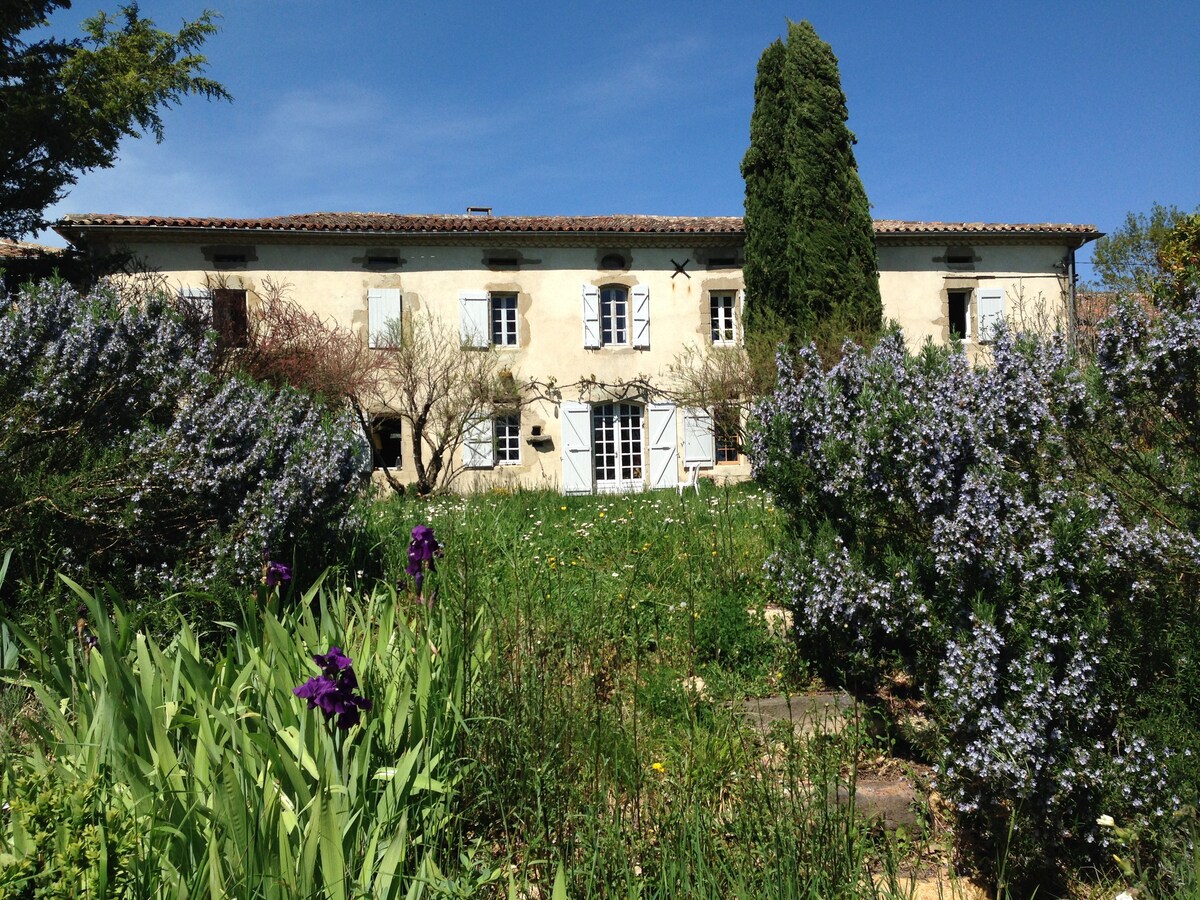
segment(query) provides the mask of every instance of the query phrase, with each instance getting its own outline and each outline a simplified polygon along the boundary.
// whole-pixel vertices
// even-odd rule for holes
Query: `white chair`
[[[697,495],[699,494],[698,479],[699,464],[694,464],[687,467],[687,476],[685,480],[677,483],[677,488],[680,498],[686,488],[691,487],[694,489]]]

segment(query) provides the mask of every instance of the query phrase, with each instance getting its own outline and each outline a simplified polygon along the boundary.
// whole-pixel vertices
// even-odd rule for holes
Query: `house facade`
[[[357,332],[372,346],[388,340],[387,322],[429,314],[457,331],[464,347],[497,355],[501,368],[562,390],[468,427],[459,461],[467,470],[459,488],[508,485],[583,493],[668,488],[697,476],[738,479],[750,473],[726,410],[679,406],[663,395],[612,386],[670,383],[670,368],[686,355],[741,344],[744,233],[740,217],[511,217],[477,213],[458,216],[322,213],[261,219],[180,218],[73,215],[56,229],[76,246],[96,254],[129,253],[136,266],[158,272],[179,294],[210,299],[217,328],[238,328],[269,284],[282,286],[298,304]],[[897,320],[911,345],[961,338],[968,355],[984,359],[992,324],[1005,317],[1029,327],[1072,327],[1074,252],[1100,235],[1091,225],[880,222],[875,223],[885,319]],[[377,455],[403,481],[414,479],[400,423],[381,421],[375,438]]]

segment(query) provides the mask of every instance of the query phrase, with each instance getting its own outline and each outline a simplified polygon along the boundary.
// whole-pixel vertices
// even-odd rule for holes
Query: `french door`
[[[601,493],[621,492],[642,490],[645,486],[643,408],[633,403],[613,403],[595,406],[592,413],[593,435],[593,460],[596,492]]]

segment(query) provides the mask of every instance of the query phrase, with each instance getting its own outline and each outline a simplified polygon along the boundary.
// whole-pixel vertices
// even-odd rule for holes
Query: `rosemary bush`
[[[351,415],[334,412],[298,390],[272,388],[241,377],[218,378],[210,374],[214,351],[212,336],[190,327],[163,296],[125,296],[117,286],[101,287],[81,296],[66,285],[46,282],[0,298],[0,456],[6,475],[0,482],[0,546],[17,549],[10,585],[24,581],[29,594],[52,583],[53,570],[151,592],[193,584],[245,583],[258,577],[265,545],[300,557],[343,534],[351,522],[364,449]]]
[[[1200,683],[1200,613],[1195,602],[1199,582],[1200,460],[1200,304],[1155,318],[1131,307],[1103,326],[1095,363],[1077,361],[1058,340],[998,333],[989,368],[971,368],[960,351],[929,346],[913,356],[895,331],[868,352],[848,345],[840,362],[826,372],[812,349],[779,361],[779,387],[758,409],[763,426],[753,440],[757,474],[789,514],[794,544],[773,556],[768,569],[794,607],[800,650],[829,674],[870,688],[901,672],[912,677],[936,716],[941,790],[955,803],[966,851],[977,867],[1025,888],[1062,879],[1068,870],[1111,859],[1111,835],[1095,821],[1104,814],[1148,834],[1164,834],[1181,803],[1195,802],[1200,735],[1188,713]]]

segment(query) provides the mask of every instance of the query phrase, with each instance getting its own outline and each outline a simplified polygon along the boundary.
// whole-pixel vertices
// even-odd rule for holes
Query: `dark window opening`
[[[219,266],[226,266],[245,265],[247,261],[246,254],[214,254],[213,259],[214,265]]]
[[[974,270],[977,260],[973,248],[968,246],[952,246],[947,247],[944,258],[946,266],[951,269],[960,270]]]
[[[368,266],[389,267],[393,267],[399,265],[399,258],[396,256],[368,256],[366,261]]]
[[[626,268],[626,261],[624,256],[620,254],[610,253],[602,257],[600,269],[622,269]]]
[[[515,269],[520,267],[520,259],[516,257],[488,257],[485,262],[489,267],[494,268]]]
[[[968,318],[970,295],[970,291],[949,291],[948,299],[949,332],[952,337],[962,340],[966,340],[968,333]]]
[[[248,331],[247,291],[243,289],[218,288],[212,291],[213,326],[218,335],[218,343],[221,348],[244,347],[248,344]]]
[[[400,468],[402,463],[402,432],[400,419],[383,417],[377,417],[372,420],[371,440],[373,452],[373,464],[375,468]]]
[[[709,260],[708,264],[708,268],[712,269],[721,268],[735,268],[739,265],[736,257],[714,257]]]

